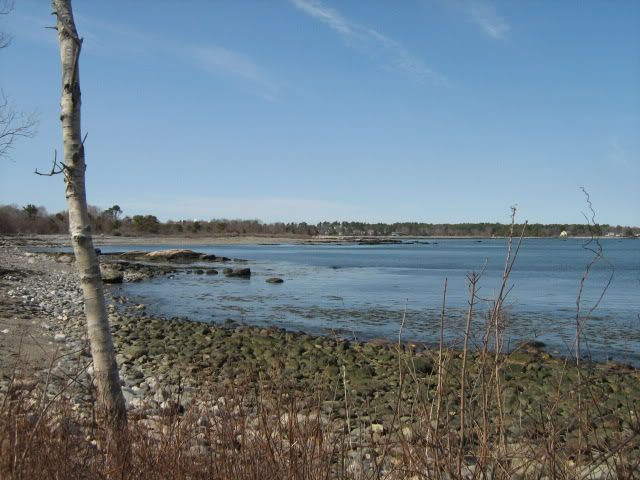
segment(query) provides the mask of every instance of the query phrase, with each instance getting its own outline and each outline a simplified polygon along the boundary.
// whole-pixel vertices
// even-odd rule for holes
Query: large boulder
[[[202,259],[203,254],[187,249],[170,249],[164,250],[150,252],[145,255],[146,259],[154,261],[186,262],[186,263],[198,261]]]
[[[120,260],[124,260],[144,262],[190,263],[203,262],[227,262],[231,260],[227,257],[202,253],[187,249],[168,249],[149,252],[135,250],[126,252],[112,252],[104,255]]]
[[[115,256],[118,258],[128,260],[138,260],[143,259],[147,252],[142,251],[138,251],[132,250],[134,251],[124,252],[110,254]]]

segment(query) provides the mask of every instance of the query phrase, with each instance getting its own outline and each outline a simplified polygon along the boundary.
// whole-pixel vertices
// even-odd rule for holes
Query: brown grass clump
[[[183,406],[177,393],[165,409],[145,412],[131,411],[129,426],[115,445],[97,423],[91,401],[77,401],[93,397],[91,390],[74,389],[12,380],[0,406],[0,479],[60,478],[177,479],[305,479],[558,478],[563,479],[636,478],[640,467],[640,428],[638,387],[640,380],[637,370],[616,371],[599,366],[586,368],[579,374],[573,364],[556,360],[553,370],[546,370],[533,360],[522,365],[521,361],[539,354],[521,351],[500,357],[486,352],[465,352],[446,348],[432,354],[438,361],[430,374],[419,373],[415,367],[413,349],[401,344],[397,350],[401,381],[388,415],[355,403],[346,377],[337,378],[333,384],[319,382],[314,390],[302,391],[281,374],[263,376],[258,382],[240,381],[235,387],[203,389],[189,405]],[[548,395],[527,398],[509,376],[527,368],[540,369]]]

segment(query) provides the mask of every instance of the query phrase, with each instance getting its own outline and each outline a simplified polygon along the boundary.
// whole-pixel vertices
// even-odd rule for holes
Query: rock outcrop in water
[[[123,252],[108,254],[110,256],[128,260],[147,261],[160,262],[183,263],[191,263],[199,261],[203,261],[212,260],[209,255],[202,254],[188,249],[169,249],[149,252],[137,251]]]
[[[227,262],[232,259],[222,256],[218,256],[211,254],[206,254],[187,249],[168,249],[149,252],[140,251],[116,252],[103,254],[103,256],[111,259],[150,262],[183,263],[210,262]]]
[[[251,272],[250,268],[235,268],[233,269],[225,269],[224,272],[225,276],[230,277],[248,278],[251,276]]]

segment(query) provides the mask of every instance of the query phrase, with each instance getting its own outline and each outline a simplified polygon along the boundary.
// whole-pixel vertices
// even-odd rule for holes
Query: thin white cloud
[[[105,21],[76,13],[75,17],[79,33],[84,38],[83,49],[88,55],[98,55],[118,58],[125,57],[153,56],[162,58],[166,63],[187,61],[191,66],[208,74],[231,81],[252,94],[270,101],[276,100],[282,89],[279,81],[246,54],[213,44],[194,45],[134,29],[122,24]],[[57,48],[57,37],[54,31],[41,28],[52,21],[47,17],[40,18],[32,15],[16,14],[16,18],[22,23],[17,36],[26,40]]]
[[[484,33],[494,39],[503,39],[511,29],[510,25],[500,16],[493,4],[486,0],[466,0],[464,3],[464,9],[466,13],[475,24],[480,27]]]
[[[399,42],[371,28],[351,21],[336,10],[323,4],[318,0],[290,0],[293,5],[301,11],[326,25],[340,35],[348,46],[366,54],[380,63],[385,69],[403,72],[420,81],[428,81],[438,86],[449,87],[450,83],[446,77],[430,68],[419,58],[414,55]]]
[[[206,46],[190,46],[183,48],[199,68],[211,74],[243,80],[251,84],[255,87],[255,93],[268,100],[275,100],[278,96],[280,89],[280,85],[269,74],[246,55],[215,45],[210,45]]]
[[[623,146],[618,138],[614,137],[611,141],[609,147],[609,151],[608,156],[610,161],[616,164],[621,166],[625,166],[629,164],[629,157],[626,150]]]
[[[326,24],[335,30],[342,34],[350,36],[359,36],[358,30],[362,28],[346,20],[340,13],[333,9],[324,5],[319,0],[291,0],[294,6],[311,16]]]
[[[92,42],[96,48],[102,50],[110,47],[112,53],[135,55],[157,55],[170,56],[173,60],[186,59],[195,67],[209,74],[241,83],[257,96],[272,101],[276,99],[280,90],[279,83],[261,67],[247,55],[215,44],[192,45],[187,43],[174,41],[148,33],[137,31],[122,25],[81,17],[82,21],[88,26]]]

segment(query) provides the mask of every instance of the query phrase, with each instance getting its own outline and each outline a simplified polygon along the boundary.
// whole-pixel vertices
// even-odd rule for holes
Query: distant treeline
[[[315,225],[304,223],[264,223],[258,220],[239,220],[213,219],[209,221],[197,220],[185,220],[161,222],[153,215],[140,215],[124,216],[122,210],[117,204],[105,210],[92,206],[88,207],[93,233],[130,236],[141,235],[183,235],[187,236],[202,235],[249,235],[314,236],[318,235],[353,236],[471,236],[479,237],[504,236],[509,235],[510,225],[497,223],[436,224],[412,222],[402,222],[394,224],[354,222],[321,222]],[[0,234],[14,234],[27,233],[52,234],[68,232],[68,212],[49,214],[45,208],[30,204],[23,207],[12,205],[0,206]],[[570,236],[608,235],[627,236],[640,236],[640,228],[623,226],[575,224],[529,224],[525,236],[557,236],[565,230]],[[516,225],[516,232],[520,233],[522,226]]]

